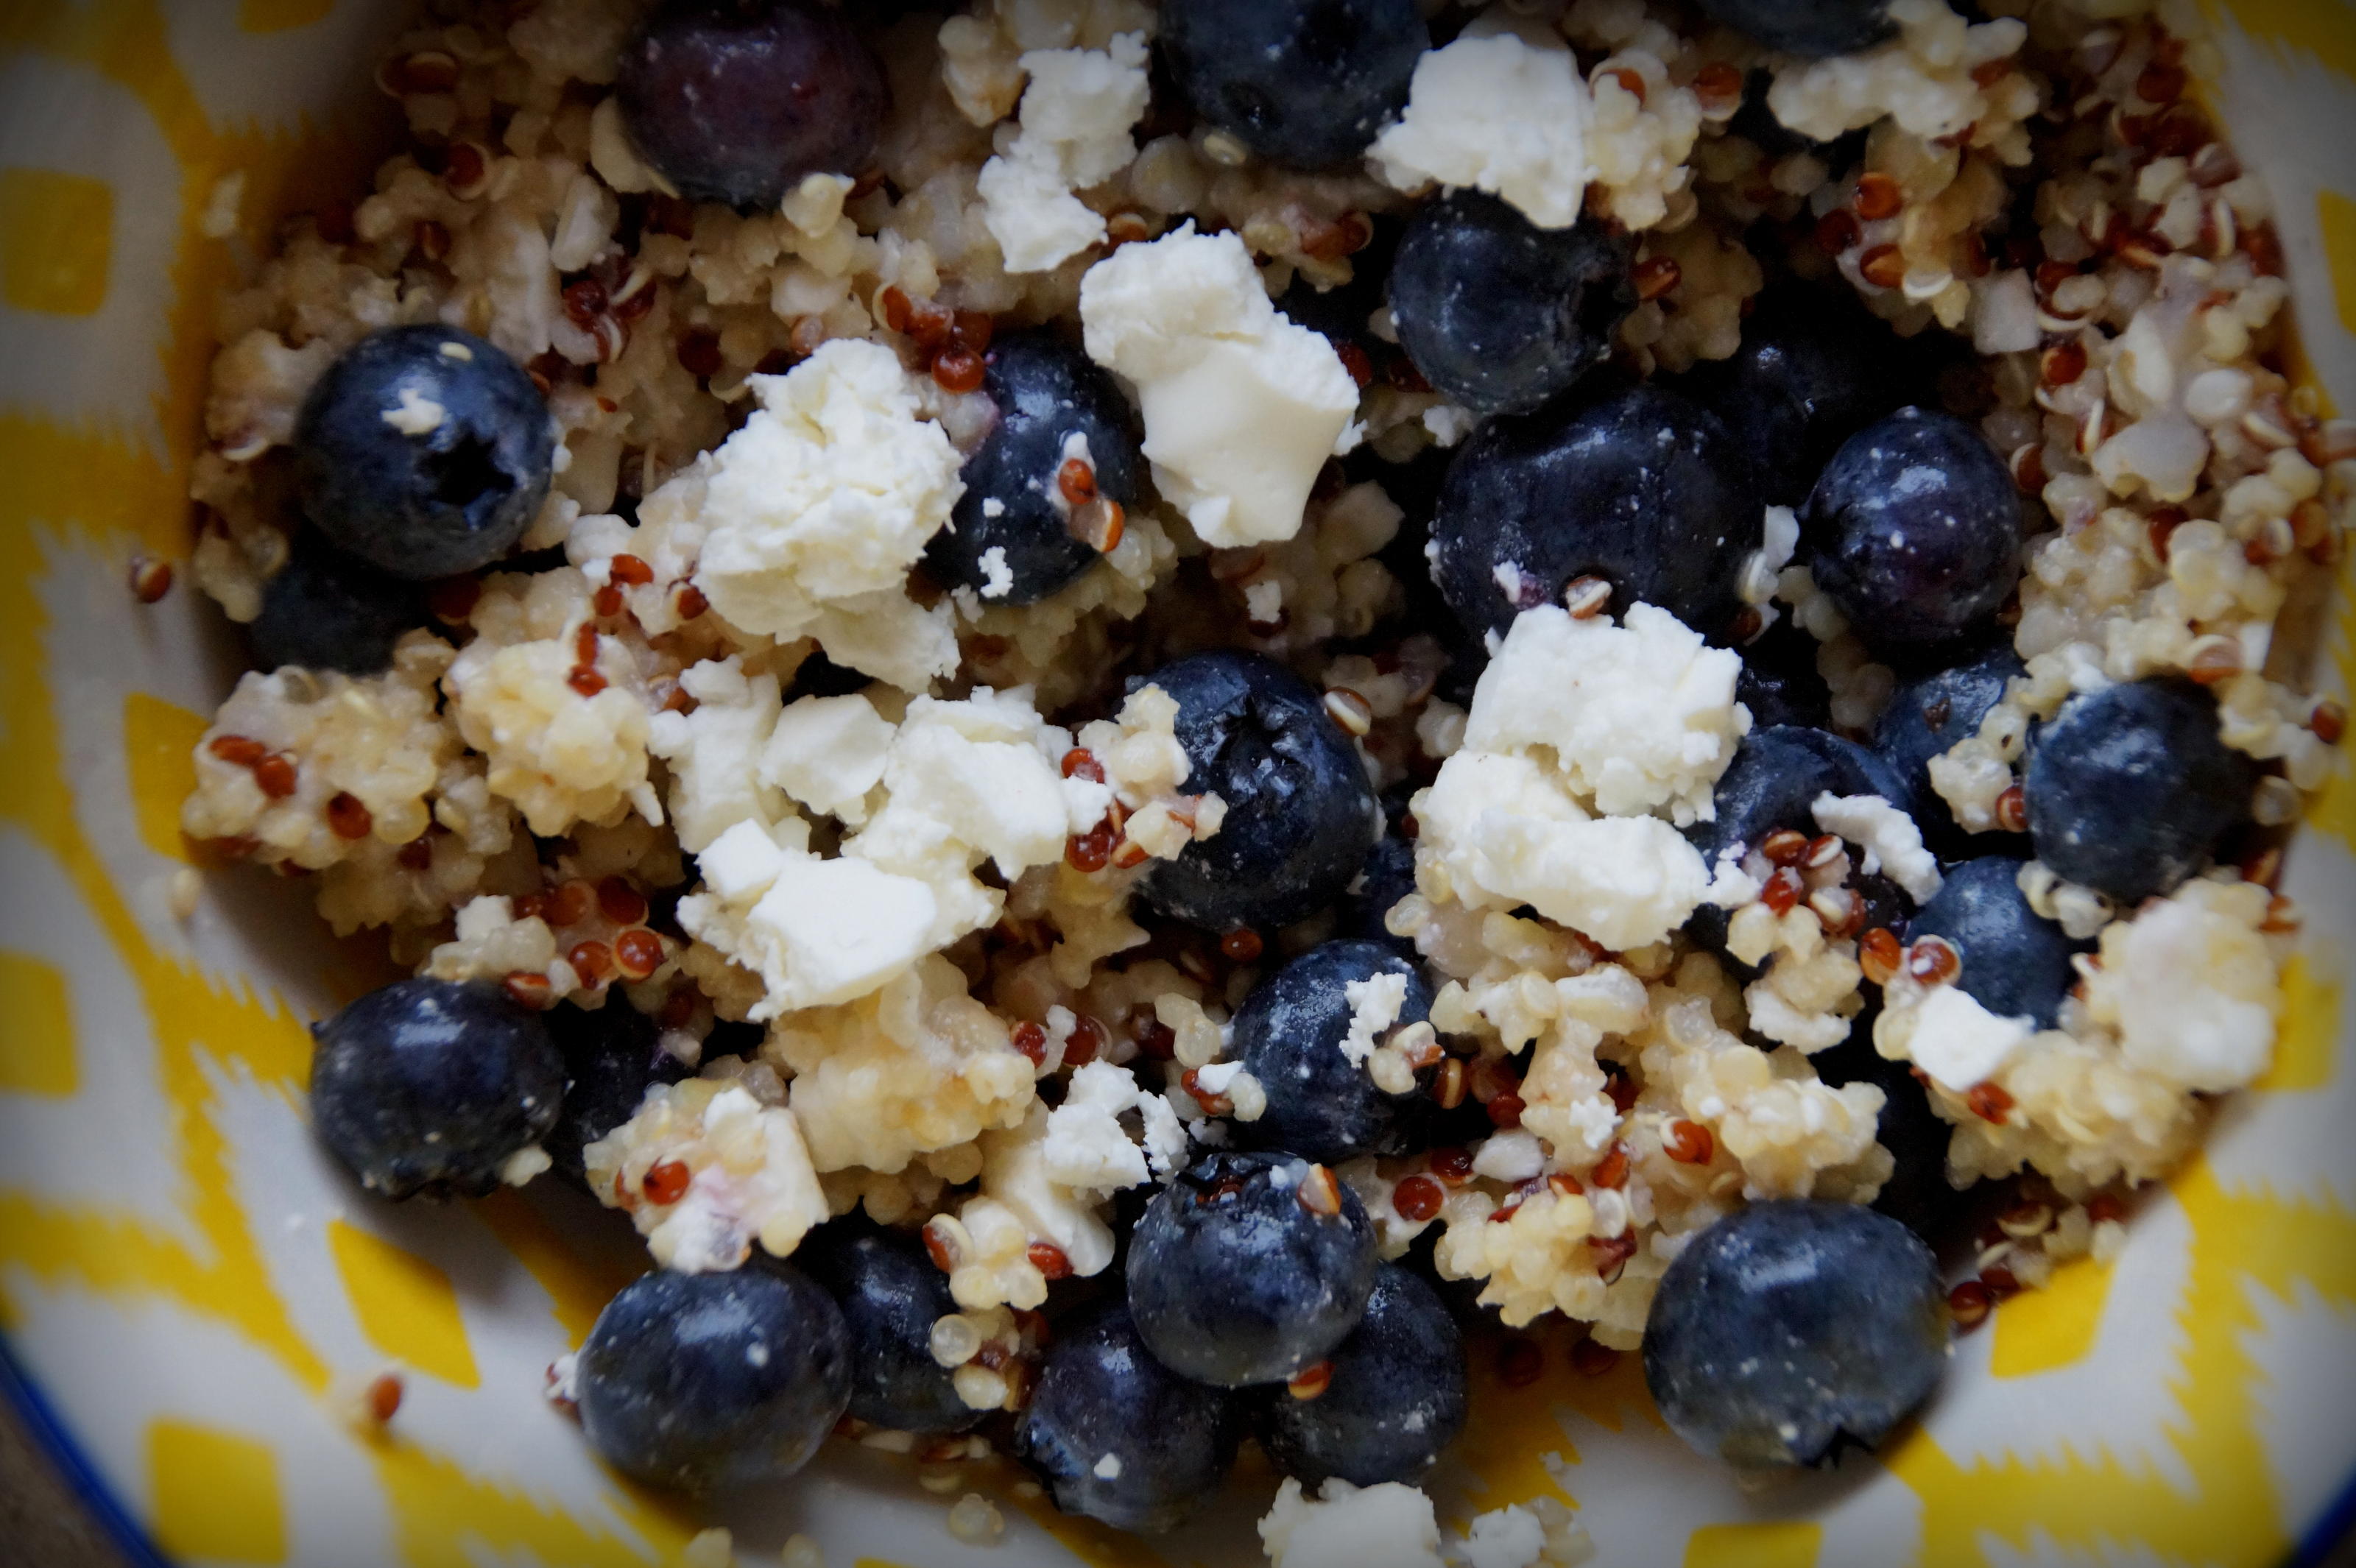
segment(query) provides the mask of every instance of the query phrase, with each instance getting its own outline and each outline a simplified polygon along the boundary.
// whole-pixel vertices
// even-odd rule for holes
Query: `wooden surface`
[[[67,1488],[46,1455],[30,1442],[12,1408],[0,1402],[0,1558],[22,1568],[124,1568],[124,1560]]]

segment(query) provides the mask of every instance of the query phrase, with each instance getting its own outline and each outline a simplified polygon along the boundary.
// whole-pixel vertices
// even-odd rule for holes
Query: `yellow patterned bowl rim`
[[[235,878],[209,880],[193,920],[173,918],[167,886],[187,861],[176,818],[194,738],[235,673],[228,636],[188,591],[143,611],[123,586],[134,553],[184,559],[213,296],[275,219],[362,180],[381,111],[366,78],[391,15],[369,0],[0,0],[0,1380],[136,1562],[442,1568],[671,1563],[697,1528],[728,1522],[746,1562],[808,1531],[839,1568],[1062,1563],[1148,1565],[1258,1562],[1248,1496],[1185,1535],[1145,1545],[1053,1518],[993,1471],[972,1479],[1011,1516],[1005,1542],[969,1547],[945,1531],[945,1507],[888,1456],[831,1453],[796,1486],[705,1517],[615,1481],[539,1394],[543,1367],[575,1344],[633,1261],[550,1192],[422,1212],[368,1202],[323,1165],[301,1121],[306,1019],[365,985],[364,961],[323,941],[295,901]],[[1961,1345],[1949,1387],[1926,1420],[1875,1461],[1757,1493],[1686,1456],[1654,1416],[1632,1362],[1598,1380],[1558,1370],[1503,1414],[1481,1369],[1474,1426],[1433,1488],[1444,1520],[1547,1493],[1576,1502],[1607,1563],[1740,1568],[2274,1563],[2311,1552],[2356,1515],[2356,1019],[2346,1000],[2356,926],[2356,784],[2344,768],[2318,805],[2286,871],[2308,916],[2273,1072],[2228,1109],[2205,1152],[2137,1223],[2115,1264],[2075,1264]],[[2308,368],[2329,401],[2356,400],[2356,8],[2320,0],[2179,0],[2222,50],[2212,100],[2275,195]],[[410,1392],[391,1439],[359,1437],[337,1413],[355,1380],[402,1365]],[[2319,678],[2344,696],[2356,672],[2356,623],[2344,581]]]

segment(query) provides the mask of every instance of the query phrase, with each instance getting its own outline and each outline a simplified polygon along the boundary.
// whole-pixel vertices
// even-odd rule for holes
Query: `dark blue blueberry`
[[[1853,1022],[1848,1038],[1808,1058],[1822,1082],[1836,1088],[1861,1081],[1882,1089],[1885,1102],[1878,1118],[1877,1141],[1892,1155],[1893,1168],[1871,1207],[1908,1225],[1935,1248],[1944,1240],[1963,1205],[1946,1177],[1946,1153],[1953,1128],[1932,1106],[1927,1091],[1907,1062],[1883,1059],[1873,1046],[1872,1036],[1880,1004],[1869,993],[1868,1007]]]
[[[1416,891],[1413,844],[1396,834],[1387,834],[1371,848],[1343,901],[1340,932],[1344,936],[1379,943],[1403,957],[1413,960],[1417,951],[1412,940],[1389,933],[1385,919],[1399,901]]]
[[[1290,0],[1280,5],[1262,0],[1162,0],[1158,44],[1163,59],[1194,114],[1272,162],[1309,170],[1353,162],[1405,107],[1413,71],[1430,38],[1415,0]]]
[[[1904,400],[1900,373],[1905,352],[1893,332],[1850,299],[1815,290],[1786,288],[1769,293],[1743,324],[1740,347],[1727,360],[1702,362],[1684,379],[1687,392],[1719,416],[1753,463],[1764,502],[1797,507],[1804,503],[1821,470],[1850,436]]]
[[[1717,418],[1679,394],[1644,382],[1580,390],[1529,414],[1490,419],[1467,440],[1449,469],[1432,527],[1432,573],[1450,606],[1471,632],[1502,634],[1519,611],[1556,600],[1571,578],[1595,574],[1612,582],[1615,614],[1640,600],[1667,610],[1707,636],[1723,637],[1743,609],[1736,586],[1743,560],[1762,542],[1762,508],[1746,458]]]
[[[584,1176],[583,1148],[611,1133],[637,1112],[649,1087],[679,1082],[691,1074],[689,1067],[660,1045],[660,1026],[620,998],[615,997],[594,1011],[564,1005],[541,1015],[562,1056],[565,1079],[561,1115],[542,1146],[559,1168],[578,1179]]]
[[[650,1273],[626,1285],[603,1310],[578,1354],[576,1380],[580,1419],[592,1446],[614,1468],[648,1486],[699,1493],[779,1480],[805,1465],[846,1410],[851,1381],[851,1341],[838,1307],[824,1290],[792,1265],[774,1263],[716,1274]]]
[[[1771,833],[1786,828],[1814,836],[1821,831],[1812,809],[1818,795],[1879,795],[1902,810],[1913,810],[1913,795],[1895,771],[1867,748],[1824,731],[1788,726],[1754,728],[1743,741],[1714,793],[1715,818],[1687,827],[1685,833],[1713,868],[1720,854],[1731,848],[1756,848]],[[1728,912],[1707,903],[1697,911],[1687,929],[1708,947],[1723,950]]]
[[[1365,1305],[1376,1263],[1374,1230],[1357,1196],[1322,1168],[1282,1153],[1214,1153],[1163,1187],[1132,1232],[1127,1264],[1127,1296],[1138,1330],[1156,1358],[1183,1376],[1223,1388],[1280,1381],[1331,1353],[1357,1325]],[[1310,1181],[1339,1201],[1338,1212],[1319,1212],[1301,1189]]]
[[[1230,1393],[1182,1378],[1157,1360],[1141,1340],[1125,1307],[1113,1300],[1078,1325],[1063,1328],[1047,1347],[1035,1392],[1014,1429],[1013,1452],[1045,1481],[1058,1509],[1134,1532],[1157,1533],[1170,1530],[1224,1480],[1235,1456],[1239,1429]]]
[[[1974,427],[1948,413],[1907,407],[1867,427],[1843,444],[1820,474],[1803,515],[1803,544],[1817,581],[1864,640],[1880,649],[1919,648],[1953,641],[1983,627],[2011,593],[2019,575],[2020,495],[2006,464]]]
[[[2059,925],[2036,914],[2019,887],[2018,874],[2023,861],[1994,856],[1964,862],[1947,870],[1941,891],[1922,908],[1908,929],[1909,939],[1935,934],[1954,944],[1963,962],[1958,985],[1991,1012],[2001,1017],[2030,1016],[2040,1028],[2052,1027],[2059,1004],[2077,980],[2071,955],[2093,945],[2069,939]]]
[[[804,0],[667,0],[649,16],[623,52],[615,92],[624,123],[639,154],[689,198],[773,210],[810,174],[859,176],[867,170],[890,107],[890,91],[882,65],[841,11]]]
[[[930,1335],[935,1321],[958,1311],[944,1275],[916,1239],[853,1217],[830,1222],[810,1234],[796,1251],[794,1260],[831,1294],[843,1315],[851,1350],[849,1414],[873,1424],[906,1433],[946,1433],[965,1430],[981,1418],[958,1396],[950,1373],[932,1357]]]
[[[296,536],[287,564],[264,585],[260,613],[249,629],[255,667],[270,670],[290,666],[363,677],[380,673],[391,666],[394,643],[405,632],[423,623],[424,608],[415,585],[389,576],[323,543],[307,530]]]
[[[1288,1390],[1269,1390],[1259,1408],[1258,1432],[1263,1445],[1280,1470],[1312,1488],[1333,1476],[1362,1487],[1391,1482],[1418,1485],[1464,1426],[1468,1406],[1467,1371],[1462,1337],[1440,1294],[1418,1275],[1396,1264],[1378,1264],[1361,1324],[1331,1356],[1332,1380],[1325,1392],[1312,1400],[1295,1399]]]
[[[1736,696],[1750,710],[1754,729],[1788,725],[1830,729],[1830,691],[1816,666],[1817,639],[1787,619],[1783,619],[1740,649],[1744,665],[1738,679]]]
[[[1976,733],[1987,713],[2002,699],[2008,679],[2025,672],[2022,663],[2007,640],[1969,661],[1921,678],[1900,689],[1878,721],[1873,737],[1874,749],[1910,783],[1923,811],[1917,820],[1928,837],[1944,828],[1939,837],[1965,853],[1983,852],[2005,841],[2002,837],[1974,839],[1954,830],[1944,805],[1931,785],[1928,770],[1931,760]]]
[[[1767,48],[1816,59],[1862,49],[1894,37],[1898,28],[1888,14],[1887,0],[1699,0],[1700,8],[1711,20],[1745,33]]]
[[[472,335],[435,324],[380,329],[345,352],[316,382],[300,411],[294,441],[294,464],[304,511],[329,543],[397,577],[423,581],[476,571],[506,554],[535,517],[549,486],[554,436],[543,399],[528,374],[500,349]],[[431,426],[412,434],[385,418],[405,407]]]
[[[1175,860],[1154,862],[1139,886],[1148,902],[1165,914],[1213,932],[1289,924],[1337,897],[1354,877],[1376,837],[1377,809],[1363,765],[1344,733],[1326,713],[1321,698],[1296,676],[1263,656],[1218,650],[1177,659],[1146,678],[1179,704],[1174,732],[1191,764],[1185,789],[1217,793],[1227,808],[1219,833],[1188,847]]]
[[[327,1146],[369,1189],[388,1198],[485,1194],[495,1189],[507,1158],[548,1136],[558,1116],[563,1093],[563,1064],[539,1015],[512,1002],[498,987],[419,977],[400,981],[366,995],[315,1027],[310,1099],[315,1125]]]
[[[1426,202],[1408,223],[1398,251],[1389,283],[1389,302],[1399,344],[1433,388],[1477,413],[1528,411],[1564,390],[1609,356],[1614,332],[1636,302],[1630,274],[1633,252],[1628,236],[1590,219],[1565,229],[1539,229],[1507,202],[1468,187]]]
[[[1948,1327],[1944,1296],[1932,1252],[1913,1232],[1890,1216],[1856,1205],[1808,1200],[1759,1202],[1713,1224],[1687,1245],[1662,1277],[1644,1334],[1644,1360],[1647,1383],[1666,1424],[1697,1451],[1746,1467],[1821,1464],[1845,1446],[1872,1447],[1930,1396],[1948,1360]]]
[[[2221,738],[2216,700],[2206,689],[2179,678],[2157,677],[2073,698],[2034,735],[2023,782],[2029,830],[2038,859],[2064,880],[2098,890],[2128,905],[2171,891],[2201,865],[2225,833],[2246,820],[2258,771],[2251,758],[2226,746]]]
[[[1377,1089],[1364,1067],[1354,1065],[1340,1048],[1355,1016],[1345,987],[1381,974],[1404,976],[1408,990],[1396,1024],[1404,1025],[1427,1019],[1432,995],[1415,965],[1383,944],[1363,940],[1329,941],[1291,960],[1251,992],[1233,1019],[1233,1053],[1267,1093],[1267,1110],[1256,1122],[1237,1124],[1237,1133],[1255,1145],[1333,1164],[1370,1153],[1399,1154],[1411,1125],[1408,1114],[1424,1099],[1415,1093],[1397,1099]]]
[[[929,571],[940,583],[985,591],[993,581],[982,556],[995,549],[1012,586],[988,602],[1017,605],[1031,603],[1066,586],[1098,559],[1098,552],[1068,528],[1069,502],[1059,503],[1058,477],[1071,436],[1084,437],[1098,493],[1127,507],[1136,505],[1141,467],[1128,403],[1109,377],[1076,349],[1044,333],[999,339],[989,354],[983,389],[998,408],[999,421],[962,467],[965,488],[949,524],[930,541],[925,560]]]

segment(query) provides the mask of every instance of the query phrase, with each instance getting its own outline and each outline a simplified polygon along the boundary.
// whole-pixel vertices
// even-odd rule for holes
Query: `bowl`
[[[1141,1543],[1055,1516],[1003,1468],[952,1469],[838,1444],[791,1486],[702,1511],[624,1484],[598,1465],[542,1385],[643,1255],[609,1215],[549,1183],[444,1209],[370,1200],[321,1155],[305,1122],[305,1022],[376,983],[378,960],[326,938],[303,901],[260,872],[198,878],[177,820],[193,743],[239,667],[226,624],[188,586],[143,606],[125,587],[134,559],[186,563],[214,295],[283,216],[357,187],[393,129],[369,71],[400,16],[368,0],[24,0],[8,13],[0,69],[0,1382],[134,1563],[613,1565],[673,1563],[702,1527],[730,1526],[742,1561],[768,1561],[798,1531],[841,1565],[1255,1563],[1270,1476],[1247,1473],[1211,1517],[1173,1539]],[[1708,1567],[2309,1561],[2356,1518],[2356,1014],[2346,1003],[2356,928],[2356,784],[2344,768],[2317,805],[2285,872],[2308,917],[2273,1071],[2225,1106],[2203,1152],[2142,1210],[2113,1263],[2077,1262],[1964,1339],[1934,1407],[1879,1456],[1757,1490],[1687,1452],[1654,1414],[1633,1358],[1590,1376],[1549,1341],[1539,1382],[1507,1392],[1495,1364],[1476,1364],[1473,1425],[1432,1487],[1444,1522],[1542,1494],[1574,1501],[1604,1563]],[[2342,5],[2224,0],[2184,24],[2211,31],[2224,69],[2202,89],[2274,195],[2308,375],[2343,408],[2356,398],[2356,20]],[[388,1435],[362,1436],[348,1410],[388,1365],[402,1368],[404,1398]],[[994,1546],[952,1536],[948,1504],[968,1490],[993,1499],[1009,1528]],[[2356,660],[2347,592],[2323,635],[2319,683],[2344,695]]]

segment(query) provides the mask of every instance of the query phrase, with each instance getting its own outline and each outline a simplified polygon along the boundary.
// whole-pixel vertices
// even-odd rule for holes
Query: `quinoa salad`
[[[220,307],[191,569],[254,656],[198,745],[183,827],[215,855],[299,878],[337,934],[370,933],[405,976],[316,1024],[311,1117],[327,1150],[386,1203],[571,1182],[637,1229],[649,1262],[548,1380],[597,1457],[631,1481],[695,1494],[780,1485],[831,1438],[942,1462],[1013,1460],[1024,1499],[1149,1535],[1206,1506],[1249,1441],[1280,1479],[1258,1528],[1274,1568],[1567,1568],[1593,1555],[1574,1511],[1543,1499],[1443,1529],[1424,1484],[1469,1420],[1470,1357],[1527,1386],[1542,1319],[1583,1373],[1631,1356],[1677,1436],[1754,1477],[1879,1446],[1933,1398],[1956,1336],[2074,1257],[2115,1255],[2144,1193],[2196,1153],[2217,1103],[2267,1071],[2298,912],[2275,891],[2289,832],[2330,770],[2345,714],[2304,684],[2356,476],[2356,434],[2286,374],[2286,292],[2266,196],[2197,101],[2208,45],[2136,0],[972,0],[961,9],[817,0],[437,0],[379,69],[408,136],[354,199],[294,217]],[[1004,1518],[977,1491],[948,1515],[958,1539],[996,1540]]]

